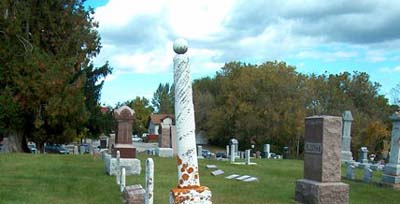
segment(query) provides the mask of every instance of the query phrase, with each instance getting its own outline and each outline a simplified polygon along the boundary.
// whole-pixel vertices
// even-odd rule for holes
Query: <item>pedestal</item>
[[[348,195],[349,191],[349,187],[347,184],[340,182],[329,182],[325,183],[304,179],[296,181],[295,198],[297,204],[337,204],[348,203],[349,198]]]
[[[131,144],[115,144],[115,145],[112,149],[112,154],[114,158],[116,156],[116,151],[120,151],[120,158],[136,158],[136,148]]]
[[[202,186],[198,186],[200,187],[180,188],[173,188],[170,193],[170,204],[212,204],[211,197],[211,191],[207,188],[209,187]]]
[[[121,158],[120,160],[120,164],[121,168],[125,168],[126,172],[126,175],[140,175],[141,171],[140,159],[133,159]],[[116,158],[112,158],[111,155],[108,154],[105,156],[106,172],[109,175],[117,175],[117,160]]]

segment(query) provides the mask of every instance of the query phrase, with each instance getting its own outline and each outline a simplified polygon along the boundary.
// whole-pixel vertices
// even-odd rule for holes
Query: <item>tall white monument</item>
[[[175,95],[175,105],[177,148],[178,185],[170,191],[170,204],[211,204],[211,191],[206,187],[200,185],[196,147],[195,134],[195,126],[191,79],[189,67],[189,58],[185,54],[188,49],[188,42],[182,39],[179,39],[174,42],[173,47],[174,51],[178,54],[174,58],[174,73]]]
[[[351,149],[351,126],[353,119],[352,115],[350,111],[345,111],[343,114],[342,120],[343,120],[342,134],[341,151],[341,161],[344,162],[348,162],[353,160]]]
[[[391,186],[395,188],[400,188],[400,112],[395,112],[394,114],[390,116],[390,118],[393,122],[391,139],[390,158],[389,163],[385,165],[382,177],[382,183]]]

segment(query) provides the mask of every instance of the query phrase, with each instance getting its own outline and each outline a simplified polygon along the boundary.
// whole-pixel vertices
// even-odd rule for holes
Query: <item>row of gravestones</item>
[[[151,157],[146,160],[146,171],[145,180],[146,190],[139,184],[132,185],[128,186],[126,184],[126,167],[122,166],[121,163],[120,153],[118,150],[116,153],[116,182],[119,187],[119,191],[123,193],[123,204],[153,204],[154,196],[154,163]]]

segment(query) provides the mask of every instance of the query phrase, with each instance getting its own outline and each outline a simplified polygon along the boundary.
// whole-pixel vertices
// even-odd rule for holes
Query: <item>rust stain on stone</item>
[[[195,170],[191,167],[189,168],[188,168],[187,172],[190,174]]]
[[[186,181],[189,179],[189,175],[185,173],[185,174],[182,175],[182,179]]]
[[[178,157],[180,156],[177,156],[177,164],[180,165],[182,164],[182,160]]]

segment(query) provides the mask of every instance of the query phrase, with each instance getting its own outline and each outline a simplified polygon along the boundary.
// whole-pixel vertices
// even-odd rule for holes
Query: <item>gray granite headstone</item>
[[[310,117],[307,117],[305,121],[304,156],[304,179],[296,180],[295,199],[297,203],[310,204],[347,204],[349,197],[349,186],[346,184],[341,182],[341,165],[340,156],[341,152],[340,147],[341,139],[342,121],[342,117],[326,116],[314,116]]]
[[[224,178],[230,179],[234,179],[240,176],[241,175],[235,174],[231,174],[233,175],[230,175]]]
[[[393,126],[392,124],[391,146],[390,156],[389,163],[385,165],[384,170],[384,172],[382,176],[382,183],[387,184],[391,186],[396,188],[400,188],[400,112],[396,112],[389,118],[392,120]]]
[[[368,164],[367,166],[365,166],[364,170],[364,174],[363,181],[366,183],[370,183],[372,180],[373,175],[373,171]]]
[[[343,125],[342,134],[341,153],[341,160],[342,162],[351,161],[353,160],[351,149],[351,126],[353,119],[352,115],[350,111],[345,111],[343,114]]]
[[[347,163],[346,174],[346,178],[350,180],[354,180],[355,179],[355,175],[354,171],[355,165],[354,167],[353,163]]]
[[[368,163],[368,151],[367,147],[361,147],[359,151],[359,162],[364,164]]]

